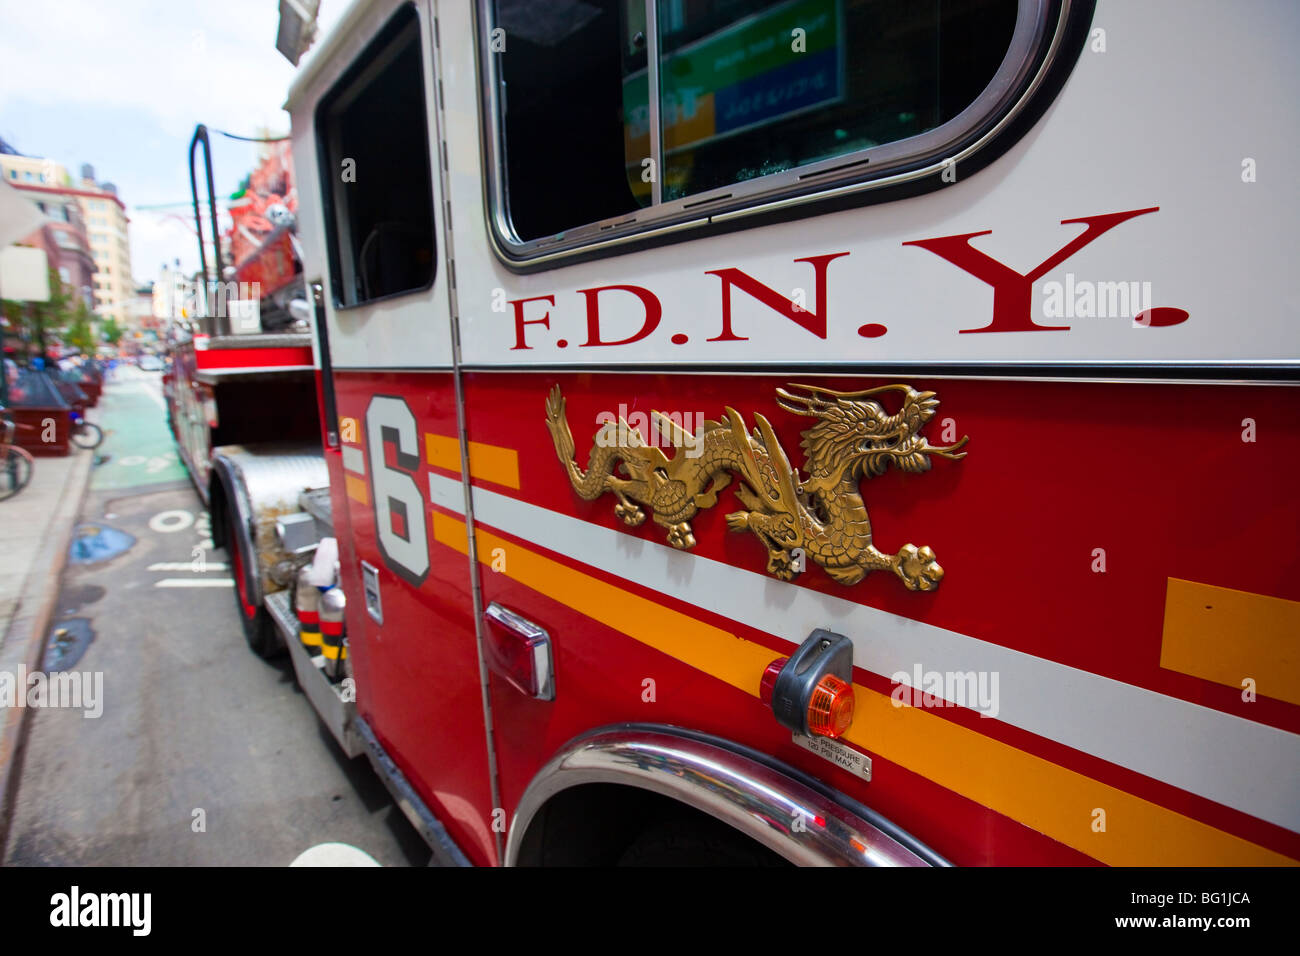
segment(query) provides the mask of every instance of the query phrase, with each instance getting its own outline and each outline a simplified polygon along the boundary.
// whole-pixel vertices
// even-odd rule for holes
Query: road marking
[[[183,530],[193,525],[196,518],[190,511],[179,509],[161,511],[149,519],[149,526],[151,530],[161,533],[170,533]]]
[[[230,567],[226,563],[212,562],[206,563],[200,568],[195,568],[193,562],[162,562],[149,565],[147,570],[154,571],[195,571],[199,573],[210,571],[224,571]]]
[[[335,842],[330,842],[314,846],[303,852],[290,863],[289,867],[378,867],[382,865],[364,851],[352,845]]]
[[[155,588],[177,588],[234,587],[234,578],[166,578],[155,583]]]

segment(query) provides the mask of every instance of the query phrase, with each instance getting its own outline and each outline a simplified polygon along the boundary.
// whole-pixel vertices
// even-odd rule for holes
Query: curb
[[[59,594],[60,579],[67,562],[68,549],[88,486],[95,455],[95,451],[76,451],[77,460],[67,478],[55,514],[47,527],[45,539],[25,581],[16,611],[0,646],[0,670],[15,674],[21,666],[29,673],[39,668],[45,641]],[[22,764],[31,708],[25,706],[0,709],[0,865],[3,861]]]

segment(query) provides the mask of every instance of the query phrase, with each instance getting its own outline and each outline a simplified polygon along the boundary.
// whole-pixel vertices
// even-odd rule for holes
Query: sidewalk
[[[38,667],[44,636],[49,628],[72,535],[90,477],[95,452],[74,447],[69,457],[37,458],[30,484],[14,497],[0,504],[0,674],[18,674],[24,666],[30,672]],[[10,804],[19,768],[27,707],[0,707],[0,849],[4,846]]]

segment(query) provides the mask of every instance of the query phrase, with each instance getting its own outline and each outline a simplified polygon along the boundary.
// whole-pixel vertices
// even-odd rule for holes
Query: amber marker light
[[[820,679],[814,688],[808,704],[807,725],[812,733],[834,739],[838,738],[846,732],[853,720],[855,705],[854,692],[851,684],[832,674],[827,674]],[[764,681],[768,678],[765,672]]]
[[[759,695],[764,705],[769,707],[777,721],[801,738],[817,736],[836,739],[848,730],[854,715],[854,693],[851,681],[853,644],[848,637],[819,628],[814,630],[792,655],[774,660],[765,668],[760,680]]]

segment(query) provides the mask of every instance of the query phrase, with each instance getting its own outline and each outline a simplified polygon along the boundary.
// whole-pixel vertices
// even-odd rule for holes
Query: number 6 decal
[[[422,584],[429,571],[429,559],[424,500],[413,476],[420,464],[419,435],[415,418],[404,399],[378,395],[371,398],[365,417],[373,506],[380,552],[389,568],[417,588]],[[396,468],[387,466],[386,448],[389,444],[394,445]]]

